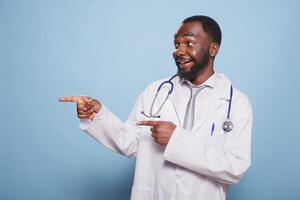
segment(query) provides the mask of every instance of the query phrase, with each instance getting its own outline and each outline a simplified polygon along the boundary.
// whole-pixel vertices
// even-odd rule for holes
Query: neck
[[[214,74],[214,71],[213,66],[209,66],[205,68],[203,69],[205,70],[200,71],[198,75],[195,79],[190,80],[193,85],[197,86],[203,84],[207,79]]]

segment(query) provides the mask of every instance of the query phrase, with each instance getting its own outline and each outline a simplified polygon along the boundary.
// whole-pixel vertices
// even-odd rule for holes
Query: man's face
[[[190,80],[195,79],[208,64],[210,58],[209,51],[210,45],[212,41],[210,37],[207,33],[203,31],[201,23],[197,22],[188,22],[182,25],[174,36],[175,51],[173,52],[173,56],[175,61],[178,68],[178,74],[181,79]]]

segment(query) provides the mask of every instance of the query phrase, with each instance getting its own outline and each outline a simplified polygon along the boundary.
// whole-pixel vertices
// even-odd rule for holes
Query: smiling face
[[[187,22],[182,25],[174,36],[174,40],[175,50],[173,54],[174,59],[178,68],[178,74],[181,79],[189,80],[193,80],[195,79],[206,70],[212,70],[213,60],[215,56],[213,49],[215,48],[214,44],[209,34],[203,31],[202,24],[199,22]]]

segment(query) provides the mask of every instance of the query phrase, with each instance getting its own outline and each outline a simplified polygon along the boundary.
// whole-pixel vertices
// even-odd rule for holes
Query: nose
[[[181,44],[180,43],[177,49],[175,49],[173,56],[174,54],[174,57],[182,56],[185,55],[186,51],[185,46]]]

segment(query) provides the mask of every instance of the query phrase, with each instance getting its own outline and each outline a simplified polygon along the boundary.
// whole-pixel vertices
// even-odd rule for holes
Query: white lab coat
[[[158,87],[166,79],[154,82],[139,96],[133,109],[127,121],[123,122],[112,113],[104,105],[93,121],[81,119],[80,128],[107,147],[123,155],[136,157],[136,164],[134,181],[130,200],[225,200],[228,186],[233,183],[237,183],[250,165],[251,149],[252,111],[248,98],[234,87],[231,112],[231,120],[234,125],[233,131],[227,133],[222,130],[222,124],[226,119],[231,82],[225,75],[216,73],[204,83],[214,88],[203,89],[196,98],[196,106],[194,128],[188,132],[182,128],[185,111],[189,98],[189,89],[183,85],[178,77],[173,79],[174,89],[160,112],[161,118],[158,120],[171,121],[177,126],[166,148],[158,144],[152,139],[149,127],[142,127],[135,125],[138,120],[150,120],[141,114],[141,110],[149,114],[151,104]],[[167,86],[163,86],[154,106],[154,111],[160,106],[168,90]],[[212,134],[212,126],[214,122],[215,126]]]

